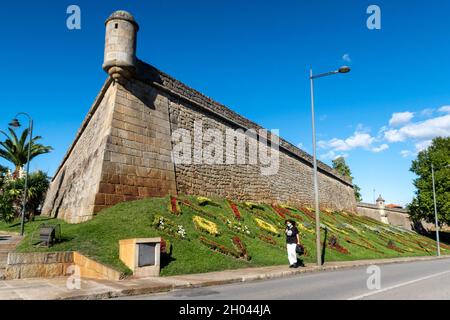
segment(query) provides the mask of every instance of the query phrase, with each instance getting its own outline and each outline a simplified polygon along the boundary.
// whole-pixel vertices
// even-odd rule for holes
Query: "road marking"
[[[369,296],[374,295],[394,289],[412,284],[418,282],[430,279],[431,278],[440,276],[446,274],[450,273],[450,269],[449,271],[446,271],[434,274],[424,277],[409,281],[395,285],[371,292],[350,298],[346,300],[357,300],[362,299]]]

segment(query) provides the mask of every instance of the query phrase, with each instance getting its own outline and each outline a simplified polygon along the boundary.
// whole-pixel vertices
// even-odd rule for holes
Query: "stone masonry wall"
[[[408,230],[412,230],[412,222],[406,209],[400,209],[386,208],[385,206],[384,211],[388,220],[389,224],[396,226],[402,227]],[[357,214],[368,217],[381,222],[380,210],[377,205],[372,204],[368,203],[357,203]]]
[[[98,188],[98,184],[101,174],[103,158],[105,153],[106,140],[111,129],[111,125],[114,102],[116,95],[116,88],[111,85],[111,81],[108,80],[105,84],[82,125],[75,141],[58,169],[47,193],[46,199],[41,214],[60,218],[72,223],[77,223],[90,219],[94,211],[95,199]]]
[[[95,203],[95,213],[106,207],[125,201],[140,199],[147,197],[162,196],[169,194],[176,194],[176,189],[174,167],[171,160],[171,147],[168,105],[168,99],[163,95],[159,94],[152,88],[137,82],[131,82],[125,85],[117,84],[117,95],[115,102],[110,134],[107,139],[101,179]]]
[[[203,121],[203,131],[209,128],[224,132],[228,129],[261,129],[261,127],[147,64],[139,62],[136,75],[130,80],[115,81],[108,79],[84,121],[74,141],[57,171],[50,186],[43,209],[43,215],[57,216],[69,222],[76,223],[90,219],[101,210],[119,202],[178,193],[225,197],[262,202],[285,202],[313,206],[312,157],[281,138],[279,144],[279,172],[274,175],[262,175],[260,165],[240,164],[225,165],[205,164],[173,165],[171,154],[172,149],[171,134],[177,129],[185,129],[192,133],[196,121]],[[351,181],[319,161],[319,186],[321,207],[356,212],[356,203]]]
[[[267,202],[287,202],[302,205],[313,205],[313,176],[312,167],[301,162],[284,152],[279,152],[280,162],[278,173],[274,175],[261,175],[260,165],[249,165],[249,155],[247,147],[245,164],[214,164],[210,165],[206,164],[179,164],[175,166],[177,184],[179,193],[227,197],[234,199]],[[183,129],[194,132],[194,121],[202,121],[203,132],[209,129],[217,130],[225,134],[225,129],[235,129],[224,121],[191,105],[177,101],[171,101],[170,106],[171,124],[172,130]],[[354,211],[355,203],[353,188],[323,174],[319,174],[319,190],[321,207]],[[225,137],[221,147],[218,141],[212,142],[220,149],[227,150]],[[212,146],[210,141],[204,141],[204,145]],[[222,160],[225,163],[226,153]],[[194,150],[192,145],[192,154]]]

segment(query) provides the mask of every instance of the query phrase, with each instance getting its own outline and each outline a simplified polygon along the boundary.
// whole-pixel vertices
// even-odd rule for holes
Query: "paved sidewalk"
[[[103,299],[171,291],[175,289],[210,286],[231,283],[277,278],[308,272],[315,272],[348,268],[378,264],[403,263],[417,261],[424,261],[450,258],[445,256],[440,258],[434,257],[415,257],[374,260],[364,260],[340,262],[330,262],[321,267],[310,264],[303,268],[291,269],[286,266],[277,266],[231,270],[198,274],[163,277],[156,277],[141,279],[130,279],[119,281],[93,280],[82,279],[80,289],[69,289],[67,284],[71,280],[66,277],[47,279],[36,279],[8,280],[0,281],[0,299],[4,300],[13,299],[34,299],[39,300],[62,299]]]

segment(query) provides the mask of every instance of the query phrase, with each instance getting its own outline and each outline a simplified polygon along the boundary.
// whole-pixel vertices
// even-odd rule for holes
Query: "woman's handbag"
[[[302,255],[304,255],[305,249],[304,251],[304,246],[301,244],[297,244],[296,249],[296,253],[301,256]]]

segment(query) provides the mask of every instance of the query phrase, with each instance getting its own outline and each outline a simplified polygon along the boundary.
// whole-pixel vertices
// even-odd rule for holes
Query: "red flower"
[[[236,236],[232,238],[233,245],[234,244],[239,252],[240,252],[241,256],[247,259],[249,259],[248,254],[246,248],[239,237]]]
[[[233,212],[235,217],[237,220],[241,220],[241,215],[238,208],[236,204],[235,204],[229,200],[228,201],[230,206]]]
[[[273,204],[272,203],[272,207],[278,215],[284,219],[286,219],[285,212],[283,212],[283,208],[280,207]]]
[[[259,237],[262,241],[266,242],[273,245],[276,245],[276,241],[271,237],[263,235],[260,234]]]

